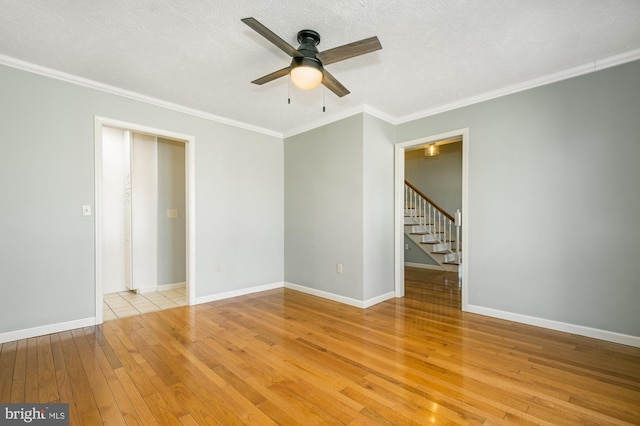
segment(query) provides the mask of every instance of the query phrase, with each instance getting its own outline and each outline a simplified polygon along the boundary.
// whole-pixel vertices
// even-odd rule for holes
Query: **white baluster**
[[[443,218],[444,234],[445,242],[446,244],[449,240],[449,236],[448,232],[449,232],[447,227],[448,223],[448,219],[443,214]]]
[[[413,204],[414,214],[414,218],[417,222],[418,210],[418,205],[417,207],[418,197],[417,193],[414,189],[413,191],[414,199]]]
[[[415,207],[415,194],[414,190],[410,188],[410,202],[411,214],[411,218],[414,219],[415,217],[416,212]]]
[[[404,208],[407,209],[408,209],[408,194],[407,196],[408,191],[408,187],[405,183],[404,192]]]
[[[415,202],[416,194],[414,190],[412,188],[411,194],[412,192],[412,204],[411,202],[412,210],[412,217],[415,221],[416,210],[417,212]]]

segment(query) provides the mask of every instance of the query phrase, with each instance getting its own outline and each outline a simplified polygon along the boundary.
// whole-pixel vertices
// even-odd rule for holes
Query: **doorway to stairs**
[[[460,137],[449,139],[405,149],[405,179],[406,185],[405,206],[405,266],[409,266],[457,273],[460,262],[458,229],[455,217],[462,208],[462,143]],[[414,208],[409,208],[412,203]]]
[[[194,139],[190,136],[104,118],[95,117],[95,245],[96,267],[95,275],[96,325],[106,320],[195,303],[195,289],[194,194]]]
[[[445,285],[442,290],[453,294],[459,291],[458,306],[466,311],[467,291],[467,261],[468,233],[467,225],[468,181],[468,129],[461,129],[401,143],[395,145],[395,190],[396,232],[395,255],[395,297],[405,297],[405,274],[414,278],[418,277],[417,281],[432,281]],[[420,171],[410,165],[418,161],[443,167],[446,160],[439,163],[429,156],[436,150],[443,152],[455,151],[453,144],[461,145],[462,155],[461,167],[448,173],[458,173],[457,178],[445,177],[450,185],[458,185],[457,193],[448,198],[445,194],[447,184],[442,187],[430,187],[443,206],[436,205],[443,211],[454,210],[447,221],[451,223],[446,227],[452,230],[443,236],[435,236],[439,241],[439,245],[420,244],[434,239],[434,235],[419,235],[431,232],[444,232],[439,228],[432,231],[424,218],[420,226],[410,226],[410,231],[405,234],[405,220],[407,191],[404,180],[431,180],[434,176],[425,176],[435,171]],[[433,280],[420,278],[419,275],[429,275],[426,271],[422,274],[414,269],[410,271],[404,268],[407,262],[409,267],[419,267],[435,272],[434,277],[439,271],[444,278],[438,276]],[[462,243],[458,254],[443,255],[437,252],[456,251],[456,243]],[[425,215],[425,204],[418,203],[418,209],[424,209],[418,212],[412,211],[411,215],[416,213]],[[454,223],[460,224],[460,236],[456,238],[456,230]],[[415,187],[408,190],[421,194],[420,190]],[[455,212],[460,207],[461,215],[454,218]],[[426,247],[434,253],[429,257]],[[450,288],[455,281],[457,289]],[[414,293],[415,287],[412,283],[411,291]],[[405,255],[408,251],[410,254],[405,261]],[[451,263],[461,262],[460,266]],[[404,164],[408,159],[409,165]],[[412,203],[416,205],[415,198]]]

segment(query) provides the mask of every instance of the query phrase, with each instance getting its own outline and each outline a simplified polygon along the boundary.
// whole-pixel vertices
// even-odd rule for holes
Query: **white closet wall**
[[[131,141],[131,243],[132,256],[131,254],[132,289],[141,292],[156,291],[158,283],[157,262],[158,230],[158,162],[157,137],[133,133]]]
[[[129,289],[141,292],[156,290],[158,285],[157,249],[158,243],[158,159],[157,140],[155,136],[137,134],[121,129],[103,127],[102,142],[103,157],[102,172],[103,193],[101,210],[103,229],[103,284],[104,294],[125,291]]]
[[[103,289],[105,294],[123,291],[127,289],[125,281],[124,225],[124,216],[125,206],[123,194],[123,189],[125,185],[125,161],[124,130],[115,128],[103,127],[102,138],[102,200],[101,211],[103,231]]]

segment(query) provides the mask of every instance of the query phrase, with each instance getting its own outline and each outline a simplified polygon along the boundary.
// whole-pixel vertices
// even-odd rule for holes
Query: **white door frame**
[[[195,140],[193,136],[107,118],[95,116],[94,138],[95,142],[95,206],[94,210],[95,220],[95,323],[100,325],[103,321],[103,269],[103,221],[101,209],[102,205],[102,166],[103,162],[102,153],[102,126],[114,127],[135,132],[148,134],[180,141],[185,143],[185,172],[186,198],[185,202],[186,234],[186,255],[187,303],[192,306],[195,302],[196,289],[195,240]]]
[[[462,137],[462,260],[462,310],[467,312],[469,287],[468,280],[468,267],[469,263],[468,250],[469,245],[468,230],[468,219],[469,215],[468,200],[468,179],[469,135],[468,128],[464,128],[405,142],[395,144],[395,274],[395,297],[404,297],[404,192],[405,170],[405,149],[441,140]]]

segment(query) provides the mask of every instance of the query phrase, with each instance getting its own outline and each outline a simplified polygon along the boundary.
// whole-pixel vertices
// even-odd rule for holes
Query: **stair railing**
[[[404,201],[405,209],[409,211],[409,216],[417,225],[422,227],[437,240],[437,244],[447,252],[455,256],[456,263],[460,263],[461,259],[460,246],[460,230],[461,222],[459,209],[456,213],[456,219],[452,216],[413,185],[409,182],[405,180],[405,199]],[[453,239],[454,231],[456,235]]]

